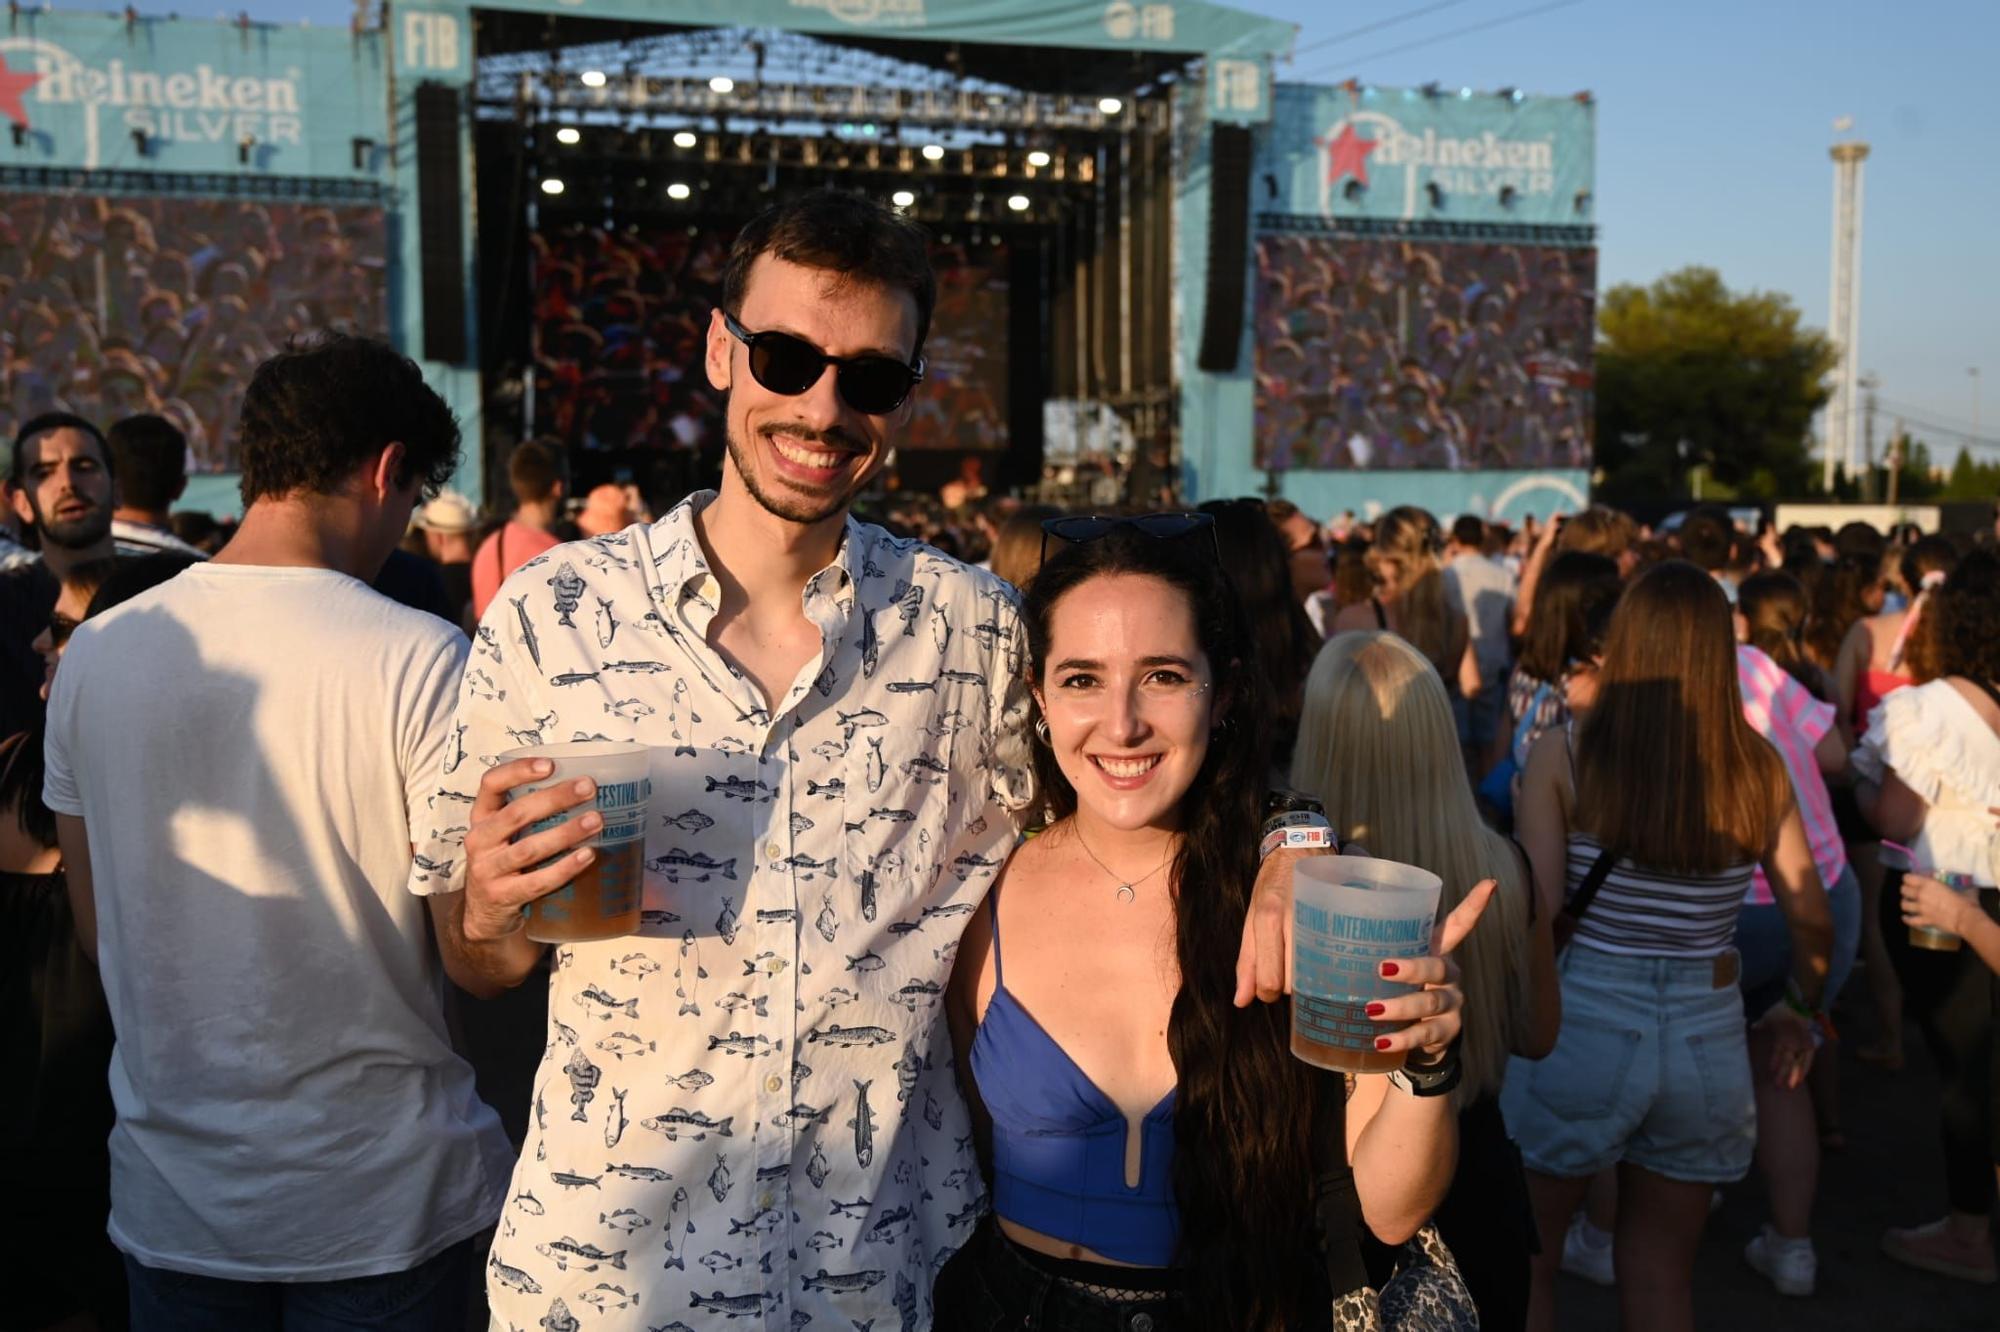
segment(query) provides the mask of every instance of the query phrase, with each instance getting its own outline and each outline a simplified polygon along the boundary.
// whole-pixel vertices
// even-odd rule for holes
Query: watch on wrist
[[[1388,1075],[1390,1083],[1413,1097],[1432,1097],[1446,1095],[1456,1089],[1462,1079],[1462,1063],[1458,1056],[1457,1044],[1455,1040],[1436,1061],[1426,1064],[1407,1061],[1403,1067],[1391,1071]]]

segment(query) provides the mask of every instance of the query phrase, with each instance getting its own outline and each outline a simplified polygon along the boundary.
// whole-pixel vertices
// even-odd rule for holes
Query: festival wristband
[[[1278,849],[1298,849],[1318,851],[1337,850],[1337,842],[1330,824],[1324,815],[1310,810],[1291,810],[1275,815],[1265,823],[1260,846],[1260,862]]]

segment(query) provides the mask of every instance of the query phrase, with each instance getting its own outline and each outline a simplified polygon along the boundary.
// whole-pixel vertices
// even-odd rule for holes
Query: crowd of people
[[[116,198],[84,194],[19,192],[0,203],[0,298],[4,298],[5,392],[0,394],[0,429],[11,435],[24,422],[48,411],[71,411],[109,422],[130,414],[158,414],[182,431],[197,470],[228,471],[237,465],[228,448],[237,402],[254,369],[290,337],[325,327],[380,329],[387,327],[386,226],[381,208],[167,198]]]
[[[1434,243],[1272,234],[1257,242],[1256,429],[1260,467],[1355,470],[1589,467],[1591,454],[1593,395],[1589,363],[1594,327],[1595,252],[1590,249],[1494,243]]]
[[[718,309],[686,351],[728,413],[721,482],[655,514],[621,486],[570,497],[561,450],[530,441],[508,459],[509,513],[489,519],[443,485],[459,465],[458,425],[411,361],[370,339],[329,333],[276,350],[241,393],[242,520],[199,550],[166,531],[188,445],[164,417],[35,416],[13,438],[6,497],[19,537],[0,576],[0,900],[8,914],[8,1184],[42,1242],[14,1247],[11,1321],[30,1328],[668,1328],[1553,1329],[1562,1271],[1615,1287],[1627,1328],[1696,1327],[1693,1265],[1717,1187],[1759,1174],[1770,1218],[1743,1256],[1784,1295],[1813,1294],[1816,1170],[1843,1135],[1829,1010],[1859,959],[1887,1064],[1911,1018],[1942,1078],[1943,1215],[1883,1233],[1890,1258],[1952,1279],[1990,1284],[2000,1119],[1991,1064],[2000,987],[2000,567],[1991,542],[1849,528],[1747,533],[1705,508],[1658,532],[1604,508],[1509,528],[1410,508],[1323,523],[1284,501],[1215,500],[1188,511],[1069,513],[955,486],[937,499],[881,489],[938,293],[922,230],[861,196],[821,191],[774,207],[715,258]],[[1431,948],[1384,960],[1364,1018],[1393,1070],[1339,1074],[1294,1055],[1289,977],[1292,875],[1325,850],[1418,866],[1443,881]],[[533,746],[635,740],[651,764],[637,930],[597,942],[538,943],[523,912],[607,860],[599,790]],[[757,349],[775,327],[820,361],[803,388]]]

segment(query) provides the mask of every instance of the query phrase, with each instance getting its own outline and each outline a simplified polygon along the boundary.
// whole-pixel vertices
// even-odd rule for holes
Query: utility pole
[[[1857,470],[1857,406],[1859,330],[1859,284],[1862,219],[1862,165],[1871,151],[1867,143],[1849,140],[1834,143],[1829,152],[1836,167],[1828,333],[1839,351],[1832,396],[1826,413],[1824,443],[1824,487],[1832,492],[1836,466],[1843,463],[1850,478]],[[1852,119],[1844,116],[1833,122],[1837,133],[1852,129]]]
[[[1888,459],[1887,490],[1887,502],[1892,508],[1898,501],[1900,474],[1905,452],[1906,438],[1903,423],[1900,417],[1896,423],[1895,433],[1890,445]]]

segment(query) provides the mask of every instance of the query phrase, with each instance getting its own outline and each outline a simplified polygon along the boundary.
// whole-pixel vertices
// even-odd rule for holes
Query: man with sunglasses
[[[435,891],[465,890],[439,913],[441,947],[501,986],[535,975],[545,949],[523,934],[521,907],[577,874],[594,812],[536,832],[535,824],[589,805],[589,784],[507,797],[540,774],[534,761],[497,762],[513,746],[594,737],[645,742],[654,752],[641,929],[632,937],[557,946],[548,975],[551,1022],[528,1134],[488,1266],[491,1308],[509,1326],[574,1327],[591,1306],[648,1324],[929,1327],[932,1274],[972,1232],[982,1190],[968,1113],[955,1085],[940,1002],[960,930],[1011,849],[1027,790],[1022,635],[1013,592],[998,580],[848,516],[853,499],[885,465],[918,384],[935,287],[923,232],[881,204],[827,190],[798,197],[754,219],[737,237],[704,348],[707,376],[726,396],[727,453],[719,491],[695,494],[657,522],[558,547],[514,572],[482,620],[463,684],[425,862]]]

